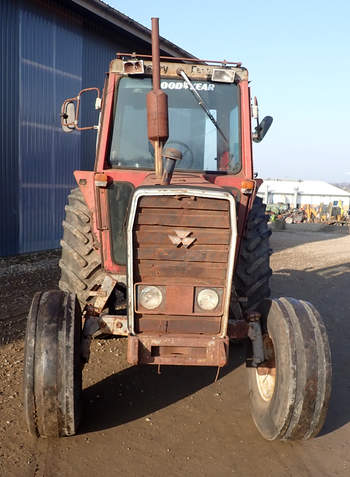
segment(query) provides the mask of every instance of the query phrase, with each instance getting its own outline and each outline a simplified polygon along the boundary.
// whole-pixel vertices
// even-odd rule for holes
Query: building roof
[[[110,6],[106,3],[100,0],[71,0],[72,2],[85,9],[117,27],[122,29],[144,41],[151,44],[151,30]],[[195,56],[190,53],[162,37],[160,37],[160,49],[171,56],[195,58],[193,57]]]
[[[350,197],[350,193],[340,188],[323,181],[309,180],[301,181],[303,180],[294,180],[272,179],[265,179],[259,190],[259,193],[264,193],[268,188],[268,192],[278,194],[294,194],[297,188],[298,194],[305,195],[336,196]]]

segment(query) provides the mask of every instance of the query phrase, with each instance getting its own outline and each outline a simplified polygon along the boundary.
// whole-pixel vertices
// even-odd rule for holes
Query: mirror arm
[[[253,101],[252,110],[252,116],[256,121],[256,125],[253,133],[252,134],[252,140],[255,142],[259,142],[261,141],[260,136],[260,132],[261,130],[259,120],[259,115],[258,102],[256,96],[255,96]]]
[[[89,87],[91,88],[86,88],[81,90],[75,99],[76,99],[77,105],[75,122],[75,129],[79,131],[87,130],[96,129],[99,127],[94,125],[95,126],[79,127],[78,124],[79,120],[80,104],[80,99],[82,94],[86,92],[92,91],[96,91],[97,93],[97,100],[101,100],[99,88],[95,87]]]

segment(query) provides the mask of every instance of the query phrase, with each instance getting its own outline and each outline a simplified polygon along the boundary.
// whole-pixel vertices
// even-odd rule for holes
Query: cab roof
[[[214,69],[227,70],[227,69],[235,71],[235,75],[238,80],[248,80],[248,72],[246,68],[242,67],[240,63],[218,62],[215,65],[206,63],[205,60],[193,62],[189,59],[180,59],[175,58],[171,61],[161,61],[160,63],[161,77],[178,77],[177,71],[179,67],[192,79],[205,80],[210,79]],[[152,61],[144,61],[137,56],[130,55],[129,59],[115,59],[111,61],[109,71],[111,73],[116,73],[124,75],[131,74],[135,75],[137,74],[152,75]],[[141,70],[141,62],[143,64]]]

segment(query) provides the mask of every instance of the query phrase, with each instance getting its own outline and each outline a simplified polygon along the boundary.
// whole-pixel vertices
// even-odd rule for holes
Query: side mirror
[[[73,99],[68,99],[63,102],[61,109],[61,115],[60,113],[61,121],[61,125],[64,132],[71,132],[75,129],[76,125],[75,123],[76,119],[75,102],[74,103],[75,97],[73,101]]]
[[[60,116],[62,129],[66,132],[71,132],[75,129],[79,131],[84,130],[94,129],[98,129],[97,125],[80,127],[79,125],[79,121],[80,103],[82,94],[87,93],[92,91],[96,91],[97,96],[95,102],[95,110],[101,109],[101,103],[100,90],[94,87],[92,88],[86,88],[80,91],[76,97],[67,99],[62,104]]]
[[[263,119],[256,127],[252,137],[253,141],[257,143],[261,142],[271,126],[273,119],[271,116],[267,116],[263,118]]]

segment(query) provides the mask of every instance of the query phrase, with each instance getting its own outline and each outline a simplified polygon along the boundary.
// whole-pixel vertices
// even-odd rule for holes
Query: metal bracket
[[[94,307],[97,313],[101,313],[110,295],[114,288],[117,283],[117,280],[108,275],[107,274],[102,283],[101,288],[102,289],[98,290],[100,292],[97,296],[95,300]]]
[[[100,324],[100,329],[102,333],[115,335],[122,336],[128,336],[127,317],[126,315],[103,315],[98,318],[99,326]]]
[[[84,326],[82,332],[82,336],[80,346],[81,344],[81,356],[85,364],[89,361],[91,340],[94,333],[100,329],[100,325],[96,316],[87,315],[85,319]]]
[[[82,332],[81,345],[81,356],[85,364],[89,361],[92,336],[98,331],[100,331],[104,334],[110,334],[120,336],[128,336],[127,319],[127,315],[104,315],[100,316],[88,315],[87,314]]]
[[[248,336],[251,341],[252,345],[252,357],[247,359],[247,367],[256,367],[260,364],[265,361],[263,339],[261,325],[260,320],[261,314],[257,312],[252,312],[247,316],[248,324]]]

